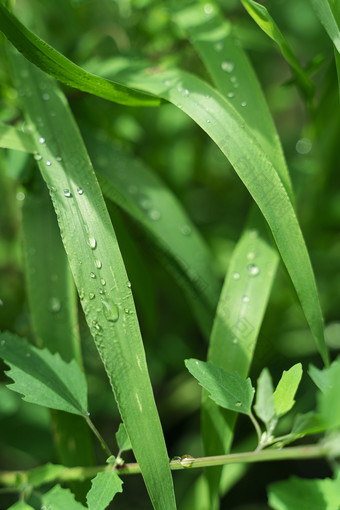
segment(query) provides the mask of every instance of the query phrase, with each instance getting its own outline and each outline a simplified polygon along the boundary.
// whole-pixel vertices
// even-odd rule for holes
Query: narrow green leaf
[[[17,55],[15,63],[21,71],[17,77],[19,90],[24,91],[28,85],[32,94],[29,98],[22,96],[36,147],[42,157],[38,162],[40,170],[50,190],[66,251],[85,315],[114,391],[121,415],[127,430],[153,504],[156,509],[175,509],[175,502],[172,481],[164,439],[153,395],[129,280],[122,260],[117,241],[103,198],[77,127],[64,97],[52,79],[35,69]],[[48,109],[41,95],[42,88],[49,91]],[[24,70],[25,78],[21,77]]]
[[[120,451],[127,451],[132,449],[131,443],[129,438],[125,427],[123,423],[121,423],[116,434],[116,440]]]
[[[28,472],[27,482],[34,487],[39,487],[39,486],[50,482],[55,480],[61,472],[65,470],[65,466],[49,463],[46,464],[33,469]]]
[[[106,509],[116,494],[123,491],[122,487],[123,483],[122,481],[114,470],[103,472],[98,473],[96,477],[92,481],[92,486],[90,490],[87,495],[87,503],[89,510],[102,510]]]
[[[8,508],[7,510],[34,510],[34,508],[26,503],[27,502],[22,501],[18,501],[18,502]]]
[[[53,510],[84,510],[85,508],[83,505],[74,499],[74,496],[70,490],[62,488],[58,485],[54,487],[42,496],[42,500],[43,504],[48,508],[53,508]]]
[[[121,69],[118,75],[119,79],[131,86],[138,83],[139,87],[160,96],[176,105],[186,113],[206,131],[227,157],[250,192],[272,230],[273,236],[296,290],[306,317],[323,360],[328,364],[328,354],[324,338],[323,320],[313,271],[308,253],[292,202],[278,172],[260,146],[253,134],[253,129],[245,123],[242,117],[230,101],[223,97],[210,86],[197,77],[179,70],[172,70],[151,74],[137,67],[133,73],[131,69],[124,69],[124,64],[120,61]]]
[[[258,379],[257,383],[256,398],[256,402],[254,406],[254,409],[258,417],[265,423],[267,430],[272,430],[276,422],[275,417],[276,417],[274,397],[273,394],[274,392],[271,375],[268,369],[264,368],[261,373]]]
[[[323,374],[317,374],[318,386],[320,383],[320,388],[323,392],[319,395],[317,408],[320,414],[322,421],[330,428],[340,427],[340,404],[339,393],[340,371],[340,362],[334,362],[331,366],[329,371],[326,372],[326,376]]]
[[[12,14],[8,10],[3,3],[0,3],[0,29],[11,42],[26,58],[45,72],[62,82],[78,89],[95,95],[117,103],[134,106],[156,106],[160,104],[160,100],[147,94],[136,91],[116,83],[91,74],[75,64],[29,30]]]
[[[86,416],[87,412],[87,386],[85,377],[74,359],[69,364],[63,361],[58,353],[52,354],[46,349],[41,350],[34,347],[25,340],[11,333],[0,333],[0,357],[11,367],[7,374],[15,383],[7,386],[12,390],[22,394],[25,401],[79,415]]]
[[[311,99],[314,92],[314,85],[301,67],[293,51],[266,8],[253,0],[241,0],[244,7],[261,29],[273,40],[277,43],[283,56],[291,67],[297,82],[302,92],[307,99]]]
[[[209,397],[213,400],[220,406],[226,409],[249,415],[254,395],[254,389],[249,378],[245,380],[237,373],[231,373],[217,366],[210,362],[205,362],[194,359],[185,360],[185,364],[190,373],[196,378],[201,386],[210,393]]]
[[[321,370],[316,367],[312,365],[309,366],[308,373],[311,378],[316,385],[322,392],[326,392],[328,390],[332,388],[333,383],[333,379],[339,371],[339,366],[340,364],[338,358],[327,368]]]
[[[285,414],[294,406],[295,402],[294,398],[302,377],[302,367],[301,363],[297,363],[287,371],[283,371],[281,378],[275,390],[274,394],[275,410],[278,417],[282,416]]]
[[[340,488],[339,477],[334,480],[326,478],[324,479],[303,479],[296,477],[292,477],[288,480],[274,483],[270,485],[268,491],[269,506],[275,510],[290,510],[294,509],[305,510],[317,509],[328,510],[338,510],[340,503]]]
[[[326,0],[311,0],[312,5],[316,13],[336,48],[338,53],[340,53],[340,32],[339,28],[340,18],[339,11],[333,8],[336,3]],[[334,13],[338,13],[337,15],[338,19],[336,19]]]
[[[0,123],[0,147],[4,148],[17,150],[25,152],[29,152],[33,153],[35,149],[34,150],[34,145],[30,135],[21,131],[20,131],[13,126],[10,126]]]

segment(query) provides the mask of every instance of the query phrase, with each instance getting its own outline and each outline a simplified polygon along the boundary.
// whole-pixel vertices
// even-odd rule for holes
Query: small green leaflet
[[[34,508],[23,501],[19,501],[7,509],[8,510],[34,510]]]
[[[305,510],[338,510],[340,505],[340,480],[338,471],[338,475],[335,480],[329,479],[303,479],[296,477],[292,477],[288,480],[283,481],[271,484],[268,491],[270,509],[279,510],[290,510],[294,509]]]
[[[264,368],[261,373],[259,377],[257,382],[256,401],[254,409],[258,417],[265,423],[267,430],[273,430],[277,422],[276,414],[275,409],[275,403],[273,393],[274,392],[273,388],[272,379],[268,369]]]
[[[325,392],[331,388],[333,383],[332,380],[335,374],[339,372],[339,360],[337,359],[327,368],[321,370],[312,365],[309,366],[308,374],[316,385],[321,391],[321,392]]]
[[[7,386],[12,390],[22,394],[25,401],[83,416],[87,416],[87,385],[85,377],[74,359],[69,364],[62,360],[59,354],[52,354],[46,349],[41,350],[34,347],[25,340],[11,333],[0,333],[0,357],[11,367],[7,374],[15,383]]]
[[[190,373],[197,379],[200,385],[210,393],[210,398],[223,408],[249,415],[251,411],[251,407],[254,396],[254,389],[249,378],[245,380],[237,373],[231,373],[217,366],[210,362],[205,362],[194,359],[185,360],[185,364]]]
[[[57,510],[85,510],[85,507],[80,503],[75,500],[72,492],[68,489],[61,488],[61,485],[56,485],[49,491],[42,496],[42,508]]]
[[[65,466],[50,463],[45,464],[29,471],[28,474],[27,480],[29,484],[34,487],[39,487],[39,486],[53,481],[65,470]]]
[[[282,376],[275,390],[274,394],[275,408],[277,416],[280,417],[287,413],[294,406],[295,402],[294,398],[300,382],[302,375],[302,367],[301,363],[297,363],[287,371],[283,371]]]
[[[321,384],[322,393],[319,395],[317,407],[323,422],[329,428],[340,427],[340,405],[339,392],[340,370],[340,364],[336,360],[326,373],[326,378],[322,372],[318,374],[318,383]],[[313,368],[316,375],[317,373],[317,369]]]
[[[92,486],[90,490],[87,495],[87,502],[89,510],[104,510],[110,503],[114,497],[118,492],[122,492],[122,487],[123,483],[122,481],[114,470],[110,470],[112,471],[107,471],[98,473],[96,477],[92,481]]]
[[[125,425],[121,423],[116,434],[116,439],[120,452],[127,451],[132,449],[131,443],[126,430]]]

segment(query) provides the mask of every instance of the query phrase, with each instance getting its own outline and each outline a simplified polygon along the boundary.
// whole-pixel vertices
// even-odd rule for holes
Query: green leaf
[[[34,510],[34,508],[26,503],[27,502],[22,501],[18,501],[18,502],[8,508],[7,510]]]
[[[53,510],[84,510],[85,508],[82,504],[75,500],[72,492],[68,489],[61,488],[58,484],[42,496],[42,500],[43,504],[48,508],[53,508]]]
[[[46,349],[41,350],[34,347],[25,340],[11,333],[0,333],[0,356],[11,368],[6,374],[14,380],[14,384],[7,386],[12,390],[22,394],[25,401],[79,415],[86,416],[87,412],[87,386],[85,377],[74,359],[69,364],[62,360],[59,354],[52,354]]]
[[[321,416],[313,411],[303,414],[297,414],[295,417],[292,429],[292,434],[296,434],[301,437],[302,436],[310,434],[316,434],[322,432],[327,429],[327,425],[323,422]]]
[[[268,369],[264,368],[261,373],[258,379],[257,383],[256,398],[256,402],[254,406],[254,409],[257,415],[265,424],[268,431],[273,429],[276,423],[276,416],[274,396],[273,394],[274,392],[271,375]]]
[[[22,96],[28,120],[32,128],[32,134],[37,150],[42,157],[38,164],[43,177],[49,188],[57,215],[62,238],[87,321],[114,391],[118,406],[155,509],[175,509],[175,503],[172,480],[165,443],[154,399],[146,362],[144,349],[129,281],[106,206],[82,140],[65,98],[52,79],[33,67],[17,54],[14,63],[15,68],[21,71],[16,74],[19,91],[25,91],[29,85],[31,94],[29,98]],[[49,91],[49,109],[41,96],[41,86]],[[51,109],[55,115],[50,116]],[[24,70],[25,78],[21,77]]]
[[[270,507],[275,510],[290,510],[294,509],[305,510],[317,509],[328,510],[338,510],[340,503],[340,489],[339,476],[336,480],[328,479],[304,479],[292,477],[288,480],[274,483],[270,485],[268,490],[269,502]]]
[[[45,72],[62,82],[78,89],[95,95],[117,103],[134,106],[156,106],[160,104],[160,100],[151,96],[123,86],[119,84],[91,74],[75,64],[29,30],[12,14],[8,10],[1,2],[0,4],[0,29],[12,43],[26,58]]]
[[[123,483],[122,481],[114,470],[103,472],[98,473],[96,477],[92,481],[92,486],[90,490],[87,495],[87,502],[89,510],[102,510],[106,509],[116,494],[123,491],[122,487]]]
[[[312,5],[316,13],[336,48],[338,53],[340,53],[340,29],[339,31],[340,16],[338,7],[333,8],[338,4],[327,0],[311,0]]]
[[[283,56],[291,67],[297,82],[302,92],[307,99],[311,99],[314,92],[314,85],[301,67],[293,51],[279,29],[267,10],[264,6],[252,0],[241,0],[244,7],[261,29],[273,40],[277,43]]]
[[[213,400],[220,406],[226,409],[249,415],[251,411],[251,407],[254,395],[254,389],[249,378],[245,380],[237,373],[231,373],[217,366],[210,362],[205,362],[194,359],[185,360],[185,364],[190,373],[196,378],[201,386],[210,393],[209,397]]]
[[[30,135],[21,131],[20,131],[13,126],[10,126],[0,123],[0,147],[4,148],[17,150],[25,152],[29,152],[33,153],[35,149],[34,150],[34,145]]]
[[[27,481],[31,486],[35,487],[39,487],[39,486],[50,482],[55,480],[59,475],[59,474],[65,470],[65,466],[50,463],[46,464],[33,469],[28,472]]]
[[[118,447],[121,452],[131,450],[132,448],[131,443],[126,430],[125,425],[121,423],[116,434],[116,439],[118,446]]]
[[[340,427],[340,403],[339,394],[340,372],[340,363],[336,361],[331,365],[330,369],[326,373],[326,378],[324,374],[317,374],[317,378],[318,384],[321,384],[320,388],[323,392],[319,395],[317,408],[324,423],[330,428]]]
[[[294,406],[295,402],[294,398],[302,377],[302,367],[301,363],[297,363],[287,371],[283,371],[282,376],[275,390],[274,394],[275,410],[278,417],[280,417],[287,413]]]
[[[332,388],[333,383],[333,379],[339,372],[339,366],[340,364],[337,358],[328,368],[321,370],[316,367],[312,365],[309,366],[308,374],[316,385],[323,393]]]

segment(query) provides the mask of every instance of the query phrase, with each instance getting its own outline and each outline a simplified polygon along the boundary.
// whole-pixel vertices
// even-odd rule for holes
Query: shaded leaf
[[[0,147],[5,148],[17,150],[25,152],[29,152],[33,153],[35,151],[33,142],[30,135],[21,131],[20,131],[13,126],[10,126],[0,123]]]
[[[275,408],[277,416],[282,416],[285,414],[294,406],[295,402],[294,397],[300,383],[302,375],[302,367],[301,363],[297,363],[287,371],[283,371],[282,376],[275,390],[274,394]]]
[[[7,510],[34,510],[34,508],[26,503],[27,502],[22,501],[18,501],[18,502],[8,508]]]
[[[28,483],[34,487],[38,487],[44,484],[55,480],[61,472],[65,470],[65,466],[48,463],[46,465],[40,466],[29,471],[27,479]]]
[[[190,373],[196,378],[201,386],[210,393],[209,397],[213,400],[220,406],[226,409],[249,415],[254,395],[254,389],[249,378],[245,380],[236,372],[232,374],[210,362],[205,362],[194,359],[185,360],[185,364]]]
[[[339,54],[340,52],[340,32],[339,28],[338,23],[340,23],[340,16],[339,9],[332,10],[332,6],[337,5],[332,2],[325,0],[310,0],[316,13],[327,32]]]
[[[126,430],[125,425],[121,423],[116,434],[116,438],[118,446],[120,451],[127,451],[132,449],[131,443]]]
[[[40,405],[84,416],[87,414],[87,385],[85,377],[74,359],[68,364],[62,360],[59,354],[52,354],[46,349],[41,350],[34,347],[25,340],[11,333],[0,333],[0,356],[11,368],[6,374],[14,380],[14,384],[7,385],[10,389],[23,395],[23,400]]]
[[[92,486],[90,490],[87,495],[87,502],[89,510],[102,510],[106,509],[114,497],[118,492],[122,492],[122,487],[123,483],[122,481],[114,470],[110,470],[112,471],[107,471],[98,473],[96,477],[92,481]]]
[[[325,392],[331,388],[333,384],[333,377],[336,377],[336,374],[339,373],[339,366],[340,364],[338,359],[333,361],[331,365],[327,368],[321,370],[316,367],[312,365],[309,366],[308,373],[311,378],[318,388],[323,392]]]
[[[340,400],[339,396],[340,374],[340,363],[337,362],[333,363],[329,372],[326,372],[326,378],[321,372],[321,378],[319,372],[318,377],[318,383],[321,381],[322,393],[319,395],[317,408],[325,425],[329,428],[340,427]]]
[[[63,489],[60,485],[56,485],[49,491],[42,496],[42,500],[43,504],[48,508],[53,508],[53,510],[84,510],[85,508],[82,504],[75,500],[73,493],[68,489]]]
[[[275,420],[276,415],[275,406],[274,396],[273,394],[274,392],[271,375],[268,369],[264,368],[261,373],[259,377],[257,382],[256,397],[256,402],[254,406],[254,409],[258,417],[265,423],[267,430],[272,430],[275,425],[277,420]]]

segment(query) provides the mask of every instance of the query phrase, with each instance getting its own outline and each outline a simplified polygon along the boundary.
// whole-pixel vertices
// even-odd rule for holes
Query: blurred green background
[[[247,50],[264,90],[282,142],[296,194],[298,214],[315,271],[326,325],[327,339],[333,359],[340,346],[340,184],[338,140],[340,132],[338,87],[331,44],[308,2],[301,0],[268,0],[265,5],[294,49],[303,67],[314,67],[312,78],[316,86],[316,107],[309,112],[291,79],[290,70],[273,42],[266,37],[249,17],[238,0],[222,0],[219,4],[226,17],[233,22],[242,45]],[[116,105],[63,86],[81,130],[94,127],[122,145],[127,151],[146,162],[177,196],[210,246],[222,284],[233,248],[241,233],[251,204],[251,198],[222,154],[209,138],[182,112],[167,104],[157,108],[133,108]],[[180,288],[159,262],[139,228],[115,207],[108,204],[133,288],[154,390],[167,442],[170,457],[187,453],[198,457],[202,452],[199,428],[200,389],[185,370],[183,360],[190,357],[205,359],[207,346]],[[15,12],[24,23],[70,59],[84,67],[89,60],[122,55],[131,59],[145,57],[157,64],[163,59],[208,79],[205,70],[190,45],[172,23],[166,3],[159,0],[17,0]],[[32,157],[2,150],[0,154],[0,328],[10,330],[33,340],[30,313],[26,298],[20,223],[25,190],[32,180]],[[306,368],[309,362],[322,366],[299,304],[282,266],[278,273],[259,339],[251,374],[254,382],[264,366],[269,366],[275,383],[283,370],[301,360]],[[48,461],[56,462],[48,410],[26,403],[5,388],[6,376],[1,370],[0,383],[0,469],[27,469]],[[241,510],[267,509],[265,487],[270,482],[294,474],[307,477],[328,476],[330,472],[325,462],[262,464],[249,469],[245,478],[233,487],[220,507]],[[114,447],[114,434],[120,421],[110,387],[81,312],[79,316],[83,354],[89,386],[90,415],[110,446]],[[16,91],[12,82],[1,36],[0,69],[0,121],[24,126]],[[125,478],[124,495],[118,495],[111,507],[148,509],[150,505],[141,477]],[[199,473],[195,469],[173,474],[179,506]],[[305,376],[298,394],[297,411],[309,411],[314,405],[310,380]],[[252,432],[246,420],[240,419],[236,432],[235,443],[244,441]],[[7,508],[16,497],[0,495],[0,508]],[[97,447],[97,463],[103,464],[106,458]]]

